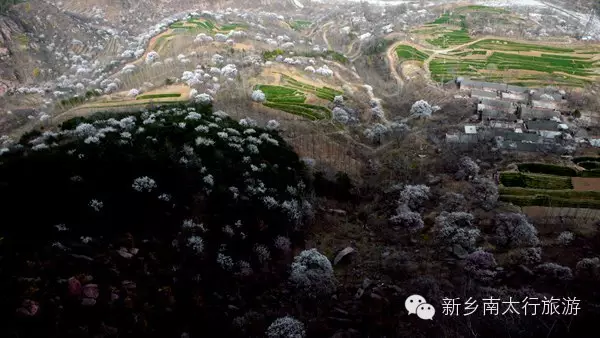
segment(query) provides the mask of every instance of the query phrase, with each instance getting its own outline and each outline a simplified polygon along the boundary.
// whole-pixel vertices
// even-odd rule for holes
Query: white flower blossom
[[[94,199],[89,202],[89,206],[94,209],[94,210],[98,212],[102,209],[104,205],[103,202],[95,199]]]
[[[140,177],[135,179],[132,185],[133,189],[134,189],[139,192],[144,192],[142,191],[150,192],[155,188],[157,187],[156,181],[147,176],[143,176],[145,177]]]

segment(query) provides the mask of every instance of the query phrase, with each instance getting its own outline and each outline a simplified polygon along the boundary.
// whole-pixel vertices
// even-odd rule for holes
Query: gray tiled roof
[[[554,116],[559,117],[561,113],[552,109],[545,109],[541,108],[533,109],[529,107],[522,105],[521,108],[521,118],[525,120],[530,119],[550,119]]]
[[[531,130],[541,130],[558,131],[558,122],[547,120],[537,120],[535,121],[529,121],[525,123],[527,128]]]
[[[513,108],[514,107],[512,102],[508,101],[504,101],[499,99],[481,98],[480,100],[482,104],[484,104],[488,106],[499,107],[507,109]]]
[[[491,98],[497,98],[497,94],[495,92],[485,91],[477,89],[472,89],[471,92],[471,97]]]

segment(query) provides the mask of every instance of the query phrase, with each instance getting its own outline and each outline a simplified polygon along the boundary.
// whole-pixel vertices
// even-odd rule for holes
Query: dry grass
[[[577,191],[600,191],[600,178],[577,177],[573,177],[572,179],[573,189]]]

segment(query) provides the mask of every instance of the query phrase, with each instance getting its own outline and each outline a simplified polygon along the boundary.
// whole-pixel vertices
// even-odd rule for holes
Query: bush
[[[600,279],[600,258],[596,257],[592,258],[584,258],[577,262],[575,269],[575,274],[578,278],[586,280],[596,280]]]
[[[557,240],[561,245],[568,245],[572,242],[574,238],[574,234],[572,232],[566,231],[561,233],[558,235]]]
[[[303,250],[299,255],[295,257],[291,267],[291,271],[289,280],[299,296],[314,299],[321,297],[328,296],[334,293],[336,289],[335,280],[333,273],[333,268],[328,258],[320,253],[315,249]]]
[[[545,263],[539,265],[535,268],[535,272],[539,274],[541,277],[561,281],[568,281],[573,279],[573,275],[571,269],[567,267],[559,265],[555,263]]]
[[[306,334],[304,326],[301,322],[294,318],[289,316],[285,316],[276,320],[267,328],[266,335],[269,338],[304,338]]]
[[[456,174],[456,178],[460,180],[464,179],[468,179],[474,177],[478,175],[480,171],[479,165],[469,157],[462,157],[459,162],[459,169]]]
[[[433,109],[431,105],[426,101],[422,100],[420,100],[415,102],[412,106],[410,110],[411,115],[428,117],[432,115]]]
[[[410,231],[418,231],[424,227],[424,223],[420,214],[416,212],[412,212],[406,205],[401,205],[396,209],[396,214],[389,219],[391,223],[395,225],[399,225],[406,229]]]
[[[495,277],[497,272],[496,271],[497,263],[495,259],[493,254],[480,250],[478,250],[468,255],[465,259],[465,271],[474,279],[481,282],[488,282],[492,281]]]
[[[430,197],[430,188],[425,185],[406,185],[400,193],[400,197],[398,203],[400,205],[405,205],[411,210],[417,210],[422,207],[424,203],[428,201]]]
[[[497,239],[499,244],[508,247],[515,248],[531,246],[537,246],[540,242],[537,236],[537,230],[526,218],[524,214],[510,213],[496,215],[495,224],[495,228]]]
[[[466,199],[465,199],[464,195],[458,193],[450,192],[446,192],[440,199],[440,207],[442,211],[459,211],[464,209],[467,203]]]
[[[472,183],[472,195],[477,204],[484,210],[489,210],[493,209],[496,205],[499,197],[498,188],[494,181],[486,178],[475,178]]]
[[[451,247],[455,245],[460,245],[464,250],[471,251],[475,249],[475,244],[480,235],[480,231],[478,229],[472,228],[474,218],[472,214],[464,212],[447,212],[443,211],[435,220],[435,226],[438,240],[442,246]]]
[[[519,171],[524,172],[536,173],[543,174],[573,177],[578,176],[577,170],[568,167],[555,165],[551,164],[537,163],[520,163],[518,165]]]

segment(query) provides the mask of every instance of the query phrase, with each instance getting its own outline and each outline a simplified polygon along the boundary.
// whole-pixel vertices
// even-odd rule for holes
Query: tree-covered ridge
[[[125,115],[98,114],[90,118],[80,118],[67,121],[58,132],[31,133],[12,145],[4,138],[0,159],[0,199],[6,220],[0,230],[4,239],[0,246],[0,253],[8,267],[0,273],[12,291],[16,284],[23,288],[44,288],[44,292],[6,295],[3,303],[20,307],[23,301],[35,301],[43,312],[43,318],[52,321],[53,316],[79,316],[74,312],[67,315],[56,309],[45,295],[65,295],[65,280],[74,275],[68,282],[87,285],[81,274],[93,276],[101,295],[110,295],[110,287],[120,287],[127,279],[137,281],[139,290],[156,293],[155,289],[164,284],[185,293],[198,289],[208,306],[184,308],[188,311],[228,305],[221,297],[239,297],[246,294],[233,281],[259,275],[271,266],[281,252],[290,250],[290,237],[311,215],[312,207],[307,197],[310,184],[305,180],[303,163],[273,128],[278,124],[271,120],[267,129],[260,128],[250,119],[232,120],[222,111],[212,112],[208,106],[194,105],[169,108],[158,108],[141,113]],[[69,262],[52,269],[30,270],[28,264],[45,259],[54,262]],[[87,318],[92,321],[115,321],[119,312],[113,309],[102,318]],[[143,269],[148,275],[135,277],[137,259],[143,259]],[[109,306],[102,298],[86,297],[81,302],[91,302]],[[64,326],[82,319],[61,320]],[[56,334],[63,333],[73,328],[58,328]],[[198,295],[181,296],[187,301]],[[23,283],[23,278],[40,279]],[[249,288],[250,292],[259,292],[260,288]],[[31,208],[33,204],[38,205],[34,213]]]
[[[9,10],[12,6],[19,3],[24,2],[24,0],[0,0],[0,14],[2,14]]]

